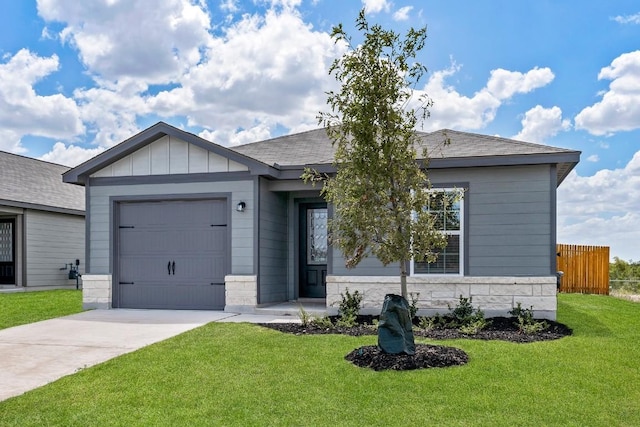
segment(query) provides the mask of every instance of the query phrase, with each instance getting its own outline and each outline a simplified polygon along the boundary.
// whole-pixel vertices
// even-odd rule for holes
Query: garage
[[[203,200],[179,200],[121,201],[116,204],[115,257],[117,261],[114,273],[114,307],[126,308],[171,309],[224,309],[225,301],[224,279],[229,270],[229,243],[227,199],[207,199]]]

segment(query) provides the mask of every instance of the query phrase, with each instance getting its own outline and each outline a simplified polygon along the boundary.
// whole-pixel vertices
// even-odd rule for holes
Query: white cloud
[[[151,111],[164,116],[175,115],[187,115],[190,124],[227,132],[239,128],[250,129],[262,122],[272,127],[276,123],[288,128],[304,123],[315,123],[317,112],[325,108],[326,96],[324,92],[333,86],[332,80],[327,71],[333,59],[344,51],[343,45],[334,43],[328,34],[314,31],[310,25],[305,24],[297,11],[285,9],[279,11],[271,9],[264,16],[254,15],[244,15],[242,19],[225,30],[224,36],[212,39],[207,49],[205,60],[190,71],[181,81],[181,86],[148,98],[147,104]]]
[[[570,129],[570,121],[566,119],[562,120],[562,112],[560,108],[556,106],[548,109],[538,105],[527,111],[521,122],[523,127],[521,131],[513,137],[513,139],[537,143],[542,143],[548,138],[554,136],[561,131],[565,131]]]
[[[304,22],[297,9],[301,0],[263,0],[269,9],[263,14],[244,14],[238,21],[212,32],[211,18],[205,2],[188,0],[158,0],[151,9],[141,1],[77,2],[70,0],[38,0],[38,11],[47,23],[59,22],[64,24],[58,38],[74,47],[95,83],[92,87],[75,89],[76,113],[86,125],[95,145],[107,148],[138,132],[138,120],[148,114],[154,114],[162,118],[185,118],[188,126],[204,127],[230,144],[247,142],[252,134],[268,137],[264,130],[277,128],[296,129],[317,126],[316,114],[325,108],[326,92],[337,85],[327,71],[334,58],[344,52],[344,44],[335,44],[327,33],[313,30],[312,26]],[[217,5],[229,12],[238,10],[238,1],[222,0]],[[160,91],[150,85],[169,86]],[[62,140],[66,135],[52,134]]]
[[[612,256],[628,259],[640,260],[640,248],[637,243],[640,239],[640,167],[640,151],[638,151],[623,169],[602,169],[592,176],[584,177],[580,176],[574,171],[570,174],[558,189],[558,241],[562,243],[610,246]]]
[[[611,81],[608,91],[603,94],[602,100],[583,109],[575,118],[576,129],[584,129],[594,135],[607,135],[619,131],[628,131],[640,128],[640,79],[640,50],[623,54],[613,60],[610,66],[602,68],[598,76],[599,80],[606,79]]]
[[[517,93],[528,93],[535,89],[546,86],[554,79],[554,75],[548,67],[542,68],[536,67],[525,73],[500,69],[492,70],[490,78],[487,84],[487,90],[498,99],[503,100],[510,98]]]
[[[17,153],[26,153],[27,149],[22,145],[21,140],[21,134],[10,129],[4,129],[0,128],[0,150],[8,152]]]
[[[224,0],[220,2],[220,9],[227,12],[234,13],[239,11],[239,9],[237,5],[237,0]]]
[[[61,142],[56,142],[50,151],[39,157],[39,159],[50,162],[65,165],[70,167],[74,167],[83,162],[99,154],[106,149],[101,147],[91,149],[87,149],[73,145],[67,146]]]
[[[82,61],[88,69],[89,73],[111,81],[116,81],[122,78],[139,78],[148,83],[164,83],[177,80],[188,68],[201,61],[201,50],[209,41],[210,18],[205,3],[186,0],[173,0],[155,1],[152,8],[146,1],[120,1],[92,2],[69,0],[38,0],[38,13],[44,20],[60,22],[65,25],[60,34],[60,39],[77,48]]]
[[[636,24],[640,24],[640,13],[637,13],[633,15],[619,16],[617,16],[611,19],[619,23],[624,24],[629,24],[627,23]]]
[[[378,13],[382,11],[389,12],[391,6],[391,2],[384,0],[362,0],[366,13],[374,14]]]
[[[598,155],[597,154],[593,154],[586,158],[586,162],[587,161],[595,163],[599,162],[600,159]]]
[[[393,15],[393,19],[396,21],[405,21],[409,19],[409,14],[410,12],[413,8],[413,6],[404,6],[396,11]]]
[[[151,112],[145,99],[141,94],[147,87],[134,80],[123,79],[116,85],[103,84],[102,86],[88,89],[79,89],[74,92],[74,98],[78,101],[83,121],[93,124],[89,131],[95,132],[94,143],[103,147],[110,147],[124,140],[139,131],[136,122],[137,117],[142,116]]]
[[[426,130],[435,130],[443,128],[460,128],[472,130],[481,129],[489,123],[494,120],[497,110],[502,104],[516,94],[529,92],[547,84],[553,79],[553,73],[547,68],[535,68],[525,73],[516,72],[500,69],[492,71],[486,85],[470,97],[461,94],[451,85],[447,84],[447,79],[459,71],[461,66],[453,63],[449,69],[433,72],[423,90],[416,91],[413,107],[417,107],[417,100],[420,95],[427,95],[434,101],[430,117],[424,124]]]
[[[43,96],[36,93],[33,86],[58,70],[59,66],[58,57],[54,55],[48,58],[40,57],[23,48],[4,63],[0,63],[0,129],[14,135],[1,145],[14,151],[21,151],[19,140],[25,135],[31,135],[55,138],[70,138],[81,134],[84,130],[80,117],[80,112],[75,102],[61,94]]]
[[[235,146],[243,144],[265,140],[271,138],[271,130],[270,126],[264,123],[262,123],[248,129],[236,130],[217,130],[213,131],[205,130],[198,135],[204,139],[205,139],[224,146]]]

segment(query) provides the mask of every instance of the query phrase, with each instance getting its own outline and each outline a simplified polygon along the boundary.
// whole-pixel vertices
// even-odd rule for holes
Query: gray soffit
[[[83,185],[91,174],[121,159],[143,147],[167,135],[177,138],[234,161],[247,166],[252,174],[275,176],[278,172],[272,167],[268,166],[260,161],[201,138],[194,134],[184,131],[162,122],[158,123],[74,168],[70,170],[63,175],[64,182]]]
[[[440,130],[431,133],[417,132],[419,141],[416,145],[419,157],[425,148],[430,159],[428,168],[450,168],[492,166],[504,166],[534,164],[558,164],[558,186],[579,161],[581,152],[566,149],[497,137],[450,130]],[[324,172],[336,171],[330,166],[333,162],[334,149],[323,128],[297,134],[284,136],[264,141],[233,147],[233,150],[272,166],[282,171],[279,177],[285,179],[295,179],[305,167],[313,167]]]
[[[23,208],[78,214],[83,215],[85,210],[84,189],[71,185],[62,182],[62,174],[68,171],[68,167],[0,151],[0,205]]]

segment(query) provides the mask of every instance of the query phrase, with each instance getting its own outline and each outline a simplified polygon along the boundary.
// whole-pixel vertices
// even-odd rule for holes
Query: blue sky
[[[3,12],[0,18],[0,149],[73,166],[126,139],[160,119],[223,145],[240,144],[317,127],[316,113],[324,108],[324,92],[336,85],[326,72],[333,58],[345,51],[328,37],[333,25],[342,22],[352,35],[356,13],[365,6],[369,20],[404,33],[410,27],[428,26],[428,43],[419,58],[430,71],[417,88],[431,96],[435,102],[424,130],[449,128],[535,142],[583,151],[580,164],[558,190],[558,242],[610,246],[612,256],[640,261],[640,79],[640,5],[635,1],[503,1],[275,0],[158,0],[150,1],[117,0],[0,0]]]

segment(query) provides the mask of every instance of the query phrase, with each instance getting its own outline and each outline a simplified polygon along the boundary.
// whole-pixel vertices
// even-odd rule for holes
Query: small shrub
[[[518,326],[520,333],[528,334],[532,334],[543,331],[549,327],[548,323],[544,321],[534,321],[531,323],[526,323],[522,318],[518,318]]]
[[[299,309],[298,317],[300,318],[302,326],[307,327],[311,324],[312,320],[312,316],[308,313],[306,311],[301,305]]]
[[[423,330],[428,331],[435,329],[438,324],[437,318],[435,316],[433,317],[429,317],[423,316],[419,318],[418,327]]]
[[[447,317],[443,316],[438,313],[437,312],[434,316],[430,317],[423,316],[419,318],[418,323],[418,328],[427,331],[440,328],[445,328],[449,327],[449,322],[447,321]]]
[[[459,325],[463,325],[473,322],[474,309],[472,305],[472,297],[466,298],[460,295],[458,304],[453,309],[449,304],[448,307],[451,312],[451,315],[454,321]]]
[[[349,292],[348,287],[343,295],[341,292],[342,301],[339,304],[339,313],[341,317],[351,317],[356,318],[359,313],[361,307],[360,307],[363,297],[363,295],[357,290],[352,293]]]
[[[448,306],[451,311],[451,321],[450,326],[457,328],[463,333],[468,334],[475,334],[480,330],[487,326],[489,323],[485,318],[484,313],[480,308],[474,309],[472,302],[472,297],[466,298],[460,295],[458,306],[452,309],[451,306]]]
[[[544,321],[535,321],[533,314],[533,306],[523,309],[520,302],[517,302],[517,305],[508,313],[516,318],[516,324],[518,327],[520,333],[529,334],[540,332],[548,328],[548,323]]]
[[[512,317],[518,317],[525,316],[527,310],[522,308],[521,303],[517,301],[517,305],[513,309],[508,312]]]
[[[336,326],[339,327],[344,327],[348,328],[353,327],[357,325],[357,316],[350,313],[350,314],[345,315],[341,315],[337,321],[336,322]]]
[[[465,325],[463,325],[458,328],[461,333],[468,335],[475,335],[491,323],[483,317],[475,320]]]
[[[420,293],[409,293],[411,300],[409,307],[410,315],[411,319],[415,318],[418,309],[418,305],[419,297]]]
[[[314,325],[320,328],[331,328],[334,326],[331,320],[328,316],[323,316],[321,317],[313,317],[310,322]]]

